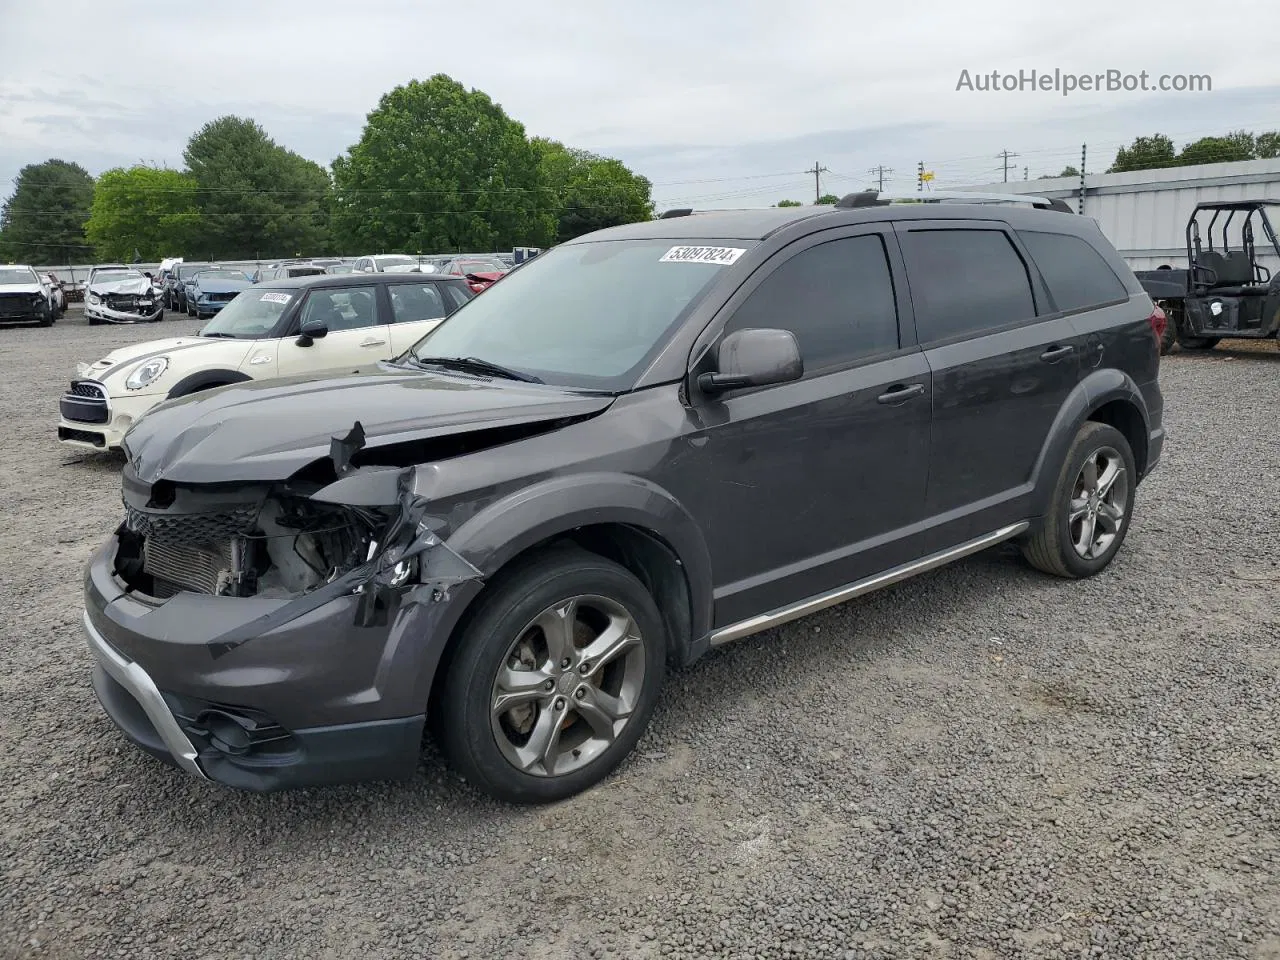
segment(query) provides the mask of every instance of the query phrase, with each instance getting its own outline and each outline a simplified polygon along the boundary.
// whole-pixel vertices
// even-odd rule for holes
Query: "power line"
[[[999,154],[997,154],[997,158],[1001,158],[1003,162],[1003,181],[1008,183],[1009,160],[1020,155],[1012,152],[1006,149]]]
[[[814,174],[815,193],[815,203],[821,199],[821,194],[820,175],[824,172],[828,172],[827,168],[821,166],[816,160],[812,169],[804,172]]]
[[[878,179],[878,190],[883,193],[885,179],[887,174],[893,174],[892,168],[887,168],[882,164],[871,168],[867,172]]]

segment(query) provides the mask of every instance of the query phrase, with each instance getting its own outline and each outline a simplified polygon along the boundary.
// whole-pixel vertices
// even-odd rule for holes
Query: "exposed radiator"
[[[221,577],[231,569],[231,546],[229,540],[218,544],[180,544],[161,542],[149,536],[144,543],[144,562],[146,572],[154,578],[157,596],[167,597],[183,590],[213,595],[217,594]]]

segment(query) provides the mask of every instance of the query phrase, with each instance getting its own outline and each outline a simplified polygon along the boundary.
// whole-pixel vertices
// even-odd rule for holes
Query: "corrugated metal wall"
[[[1087,175],[1083,214],[1093,217],[1106,235],[1134,269],[1152,269],[1164,264],[1185,267],[1185,225],[1197,202],[1225,200],[1266,199],[1280,200],[1280,158],[1160,169],[1127,173]],[[1028,193],[1066,200],[1075,208],[1080,187],[1079,178],[1055,178],[1040,180],[990,184],[961,188],[991,192]],[[1259,232],[1257,237],[1261,262],[1275,272],[1280,271],[1280,262]],[[1272,223],[1280,230],[1280,207],[1271,213]]]

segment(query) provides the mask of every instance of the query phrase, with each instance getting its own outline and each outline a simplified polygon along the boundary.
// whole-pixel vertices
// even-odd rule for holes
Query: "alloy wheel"
[[[561,776],[585,766],[606,751],[630,721],[645,683],[645,640],[632,614],[616,600],[590,595],[570,598],[545,609],[522,630],[507,650],[492,686],[490,710],[492,732],[506,760],[524,773],[545,777]]]
[[[1119,452],[1110,447],[1102,447],[1089,455],[1085,460],[1075,482],[1069,503],[1068,528],[1071,541],[1077,554],[1085,560],[1093,560],[1105,554],[1115,541],[1125,522],[1129,496],[1129,480],[1124,461]]]

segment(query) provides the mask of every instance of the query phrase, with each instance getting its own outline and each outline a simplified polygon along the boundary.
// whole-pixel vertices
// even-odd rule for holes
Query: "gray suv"
[[[461,308],[402,356],[325,380],[249,381],[163,403],[125,436],[124,519],[87,565],[84,616],[100,703],[132,742],[192,775],[251,790],[413,775],[428,726],[454,768],[480,788],[506,801],[543,802],[571,796],[602,779],[635,746],[652,714],[665,674],[710,650],[1009,540],[1019,543],[1032,566],[1064,578],[1090,577],[1112,562],[1131,524],[1136,487],[1161,457],[1160,313],[1091,219],[1053,209],[970,203],[888,204],[856,195],[833,206],[685,214],[596,232],[549,250]]]

